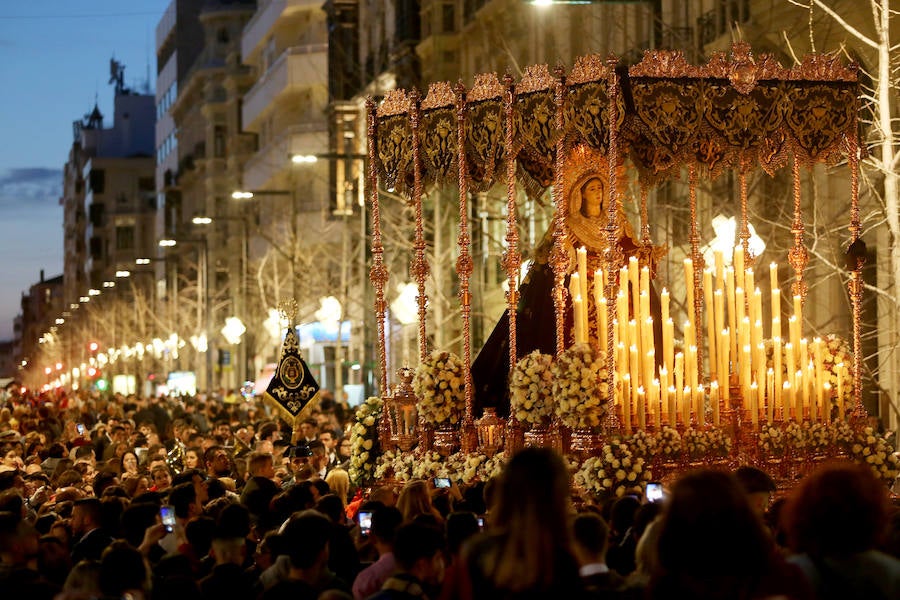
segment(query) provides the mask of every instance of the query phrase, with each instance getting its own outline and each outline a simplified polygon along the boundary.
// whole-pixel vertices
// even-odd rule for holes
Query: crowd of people
[[[748,465],[730,473],[711,470],[690,471],[673,481],[659,502],[636,496],[602,499],[573,496],[571,474],[564,458],[550,449],[528,448],[511,457],[500,477],[466,486],[435,487],[433,480],[355,490],[348,477],[350,410],[327,394],[298,428],[290,429],[256,402],[213,397],[169,398],[80,394],[52,398],[12,396],[0,408],[0,587],[4,597],[34,600],[327,599],[474,599],[589,598],[806,599],[857,598],[895,600],[900,598],[900,512],[885,488],[865,467],[848,464],[826,465],[783,494],[766,473]]]

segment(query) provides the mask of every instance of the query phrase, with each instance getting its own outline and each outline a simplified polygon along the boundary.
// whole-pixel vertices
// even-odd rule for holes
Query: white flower
[[[607,410],[608,391],[606,365],[606,358],[604,353],[595,354],[589,344],[577,344],[563,351],[552,365],[551,370],[553,377],[552,392],[556,407],[556,414],[564,425],[571,428],[585,428],[596,427],[601,421]]]
[[[450,352],[434,351],[423,360],[416,369],[412,387],[419,400],[418,411],[424,420],[433,425],[454,424],[458,422],[465,405],[464,377],[467,367],[459,357]]]

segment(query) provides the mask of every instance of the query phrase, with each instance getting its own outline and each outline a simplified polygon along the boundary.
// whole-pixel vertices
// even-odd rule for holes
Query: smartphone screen
[[[647,484],[646,495],[648,502],[657,502],[662,501],[664,496],[662,486],[662,484],[658,482],[651,482]]]
[[[168,505],[160,506],[160,512],[161,520],[167,532],[173,532],[176,523],[175,518],[174,508]]]
[[[483,530],[484,528],[484,517],[479,516],[478,518],[477,516],[477,521],[479,528],[479,529]]]
[[[76,426],[77,431],[80,436],[84,436],[86,430],[84,424],[80,423],[79,422]]]
[[[434,480],[434,484],[436,488],[449,488],[451,484],[449,478],[445,478],[435,477]]]
[[[362,535],[369,536],[371,529],[372,513],[367,511],[359,511],[359,523]]]

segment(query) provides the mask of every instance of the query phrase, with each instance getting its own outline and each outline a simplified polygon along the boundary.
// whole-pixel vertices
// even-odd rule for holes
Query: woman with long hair
[[[470,580],[462,585],[461,597],[482,598],[570,598],[581,594],[578,566],[571,549],[570,475],[563,458],[552,450],[541,448],[528,448],[513,456],[500,478],[495,505],[490,507],[492,518],[490,533],[473,539],[463,557],[465,567],[464,576]]]
[[[407,483],[398,497],[396,506],[403,516],[403,521],[406,523],[410,522],[419,515],[428,515],[435,518],[441,524],[443,520],[439,513],[433,506],[428,482],[421,480],[415,480]]]
[[[650,576],[647,598],[691,598],[697,600],[747,600],[777,596],[784,598],[807,598],[810,594],[797,570],[786,564],[778,554],[761,521],[751,507],[746,495],[735,477],[727,473],[703,469],[683,475],[674,485],[658,526],[656,565]]]

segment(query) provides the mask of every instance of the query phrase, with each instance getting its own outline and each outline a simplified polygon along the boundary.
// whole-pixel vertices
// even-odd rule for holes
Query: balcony
[[[243,58],[248,59],[259,49],[273,29],[278,21],[285,13],[294,12],[300,9],[310,9],[321,10],[322,0],[260,0],[256,11],[254,15],[244,28],[241,41],[241,50]]]
[[[243,185],[246,189],[262,189],[270,186],[270,180],[278,173],[291,167],[289,156],[293,154],[309,154],[327,151],[328,130],[327,123],[323,120],[319,122],[313,122],[291,126],[269,144],[259,150],[244,166]]]
[[[276,102],[281,95],[309,87],[327,85],[327,44],[311,44],[303,46],[297,46],[287,49],[276,61],[266,74],[262,76],[243,98],[242,119],[248,131],[254,131],[254,123],[268,106]]]

